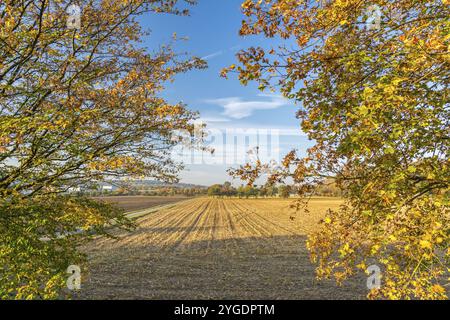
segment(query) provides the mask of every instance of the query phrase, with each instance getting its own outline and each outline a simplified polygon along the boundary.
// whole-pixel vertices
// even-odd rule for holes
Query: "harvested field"
[[[118,196],[98,197],[94,197],[93,199],[113,204],[126,210],[127,211],[132,211],[149,208],[157,206],[169,204],[178,202],[184,200],[188,199],[187,197],[180,195],[182,196]]]
[[[294,221],[290,220],[292,200],[270,199],[257,199],[253,200],[196,198],[154,213],[140,219],[138,229],[131,233],[122,233],[117,240],[99,238],[85,249],[89,256],[91,273],[85,276],[80,298],[85,299],[296,299],[353,299],[366,297],[365,278],[359,277],[341,287],[336,286],[333,281],[316,281],[314,271],[305,246],[306,235],[317,228],[317,223],[327,208],[337,207],[341,201],[334,199],[314,200],[309,215],[297,213]]]

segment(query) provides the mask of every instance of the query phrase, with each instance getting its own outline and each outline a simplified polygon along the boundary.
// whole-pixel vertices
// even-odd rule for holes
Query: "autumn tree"
[[[227,182],[224,182],[221,188],[221,194],[225,196],[230,197],[236,195],[237,191],[236,190],[229,181],[225,181]]]
[[[251,185],[249,185],[244,187],[244,193],[246,198],[253,197],[257,198],[258,196],[258,190],[255,186]]]
[[[407,0],[328,0],[320,1],[298,0],[245,0],[241,6],[245,16],[240,33],[244,36],[261,34],[268,38],[276,38],[282,45],[271,48],[252,47],[237,54],[240,65],[229,68],[223,72],[236,71],[243,85],[256,80],[261,90],[279,90],[288,98],[301,103],[298,113],[302,130],[316,143],[302,159],[292,151],[283,160],[283,168],[269,178],[271,182],[291,182],[303,194],[311,192],[329,178],[344,192],[345,204],[325,217],[320,232],[310,236],[308,242],[312,260],[317,263],[317,277],[334,277],[339,283],[374,262],[382,269],[382,286],[369,291],[369,298],[399,299],[403,298],[438,299],[447,297],[449,262],[449,206],[448,193],[450,181],[449,159],[450,133],[449,83],[450,75],[450,13],[448,0],[419,1]],[[232,173],[252,182],[264,172],[265,164],[257,163],[236,168]]]
[[[280,185],[279,189],[279,193],[281,198],[288,198],[290,197],[291,189],[289,185]]]
[[[239,198],[240,198],[244,197],[245,193],[245,190],[244,185],[243,187],[242,185],[238,187],[237,190],[237,194]]]
[[[269,192],[267,187],[265,186],[261,186],[259,190],[259,195],[264,198],[267,197],[268,193]]]
[[[208,196],[216,197],[218,196],[222,196],[222,185],[218,184],[215,184],[211,186],[207,189],[207,192]]]
[[[268,186],[264,187],[267,189],[267,194],[269,197],[273,197],[277,196],[279,191],[277,187],[273,185],[272,186]]]
[[[112,178],[143,176],[175,182],[181,165],[170,158],[171,148],[179,142],[175,132],[185,131],[193,132],[196,115],[181,104],[170,104],[160,96],[166,82],[172,81],[175,74],[204,66],[200,59],[176,54],[169,45],[162,45],[151,53],[143,49],[140,40],[148,33],[141,28],[136,18],[145,13],[187,15],[186,4],[194,1],[158,0],[86,0],[80,1],[58,0],[8,0],[0,2],[0,263],[2,270],[0,277],[0,298],[56,298],[67,277],[66,270],[69,265],[83,263],[83,257],[77,250],[77,246],[85,241],[89,234],[105,233],[109,224],[129,226],[121,211],[96,202],[67,196],[64,192],[71,188]]]

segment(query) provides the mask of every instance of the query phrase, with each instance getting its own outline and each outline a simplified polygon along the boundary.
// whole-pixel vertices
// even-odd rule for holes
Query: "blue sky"
[[[170,102],[175,103],[181,101],[185,102],[191,110],[199,110],[202,121],[206,123],[211,135],[207,140],[207,144],[216,150],[214,158],[201,159],[201,155],[195,154],[196,160],[183,158],[187,165],[181,176],[182,182],[204,184],[222,183],[230,179],[225,172],[227,168],[236,166],[245,161],[246,151],[257,146],[268,151],[265,160],[279,160],[285,153],[293,148],[303,151],[311,144],[301,132],[298,120],[294,117],[298,106],[276,94],[261,93],[255,83],[245,87],[241,85],[235,76],[231,75],[228,80],[219,76],[220,70],[236,62],[235,53],[242,49],[252,46],[270,47],[276,45],[276,40],[259,37],[239,37],[238,32],[243,16],[240,10],[241,0],[199,0],[197,5],[190,7],[191,15],[186,17],[156,14],[149,14],[141,17],[141,24],[146,29],[150,29],[151,35],[146,38],[143,44],[148,50],[156,49],[160,44],[170,42],[174,31],[179,38],[188,37],[188,41],[178,41],[175,47],[178,52],[188,52],[193,55],[204,58],[208,63],[208,70],[196,70],[177,76],[175,83],[167,85],[164,95]]]

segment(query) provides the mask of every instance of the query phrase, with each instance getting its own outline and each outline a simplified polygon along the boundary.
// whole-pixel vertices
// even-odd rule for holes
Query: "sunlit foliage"
[[[65,191],[108,178],[142,176],[175,182],[181,165],[170,158],[171,148],[180,142],[173,134],[180,131],[193,132],[196,115],[181,104],[172,105],[159,96],[165,83],[172,80],[176,74],[205,66],[200,59],[175,54],[170,45],[161,45],[152,52],[144,50],[140,42],[147,33],[139,25],[137,18],[144,13],[187,14],[185,7],[194,1],[158,0],[87,0],[74,2],[62,0],[8,0],[0,2],[0,262],[2,269],[0,279],[0,297],[5,298],[55,298],[69,264],[81,264],[82,258],[75,248],[91,232],[104,232],[107,225],[126,223],[121,212],[87,200],[78,200],[62,195]],[[69,5],[79,5],[80,23],[77,27],[72,19]]]
[[[223,72],[237,71],[242,84],[257,80],[261,90],[279,90],[287,97],[302,104],[298,112],[302,130],[316,142],[305,158],[299,158],[294,151],[287,155],[280,169],[269,178],[269,183],[284,181],[293,182],[303,195],[331,178],[344,192],[346,203],[340,210],[330,212],[322,225],[322,230],[308,239],[312,260],[318,264],[317,277],[333,277],[340,283],[360,269],[366,270],[368,264],[377,263],[382,269],[382,288],[370,290],[369,297],[396,299],[405,298],[438,299],[447,297],[449,262],[449,211],[448,196],[450,180],[449,159],[450,124],[449,91],[450,63],[450,13],[448,1],[424,1],[402,0],[390,1],[328,0],[320,1],[298,0],[247,0],[241,5],[245,16],[240,33],[244,36],[260,34],[286,44],[273,48],[250,48],[238,53],[239,65],[234,65]],[[233,174],[252,181],[268,168],[258,162],[233,170]]]

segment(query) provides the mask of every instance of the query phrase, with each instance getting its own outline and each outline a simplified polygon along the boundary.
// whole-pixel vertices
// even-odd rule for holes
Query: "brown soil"
[[[108,197],[94,197],[93,199],[113,204],[126,210],[127,211],[132,211],[144,209],[167,204],[175,203],[189,198],[182,196],[126,196],[110,196]]]
[[[318,222],[327,208],[336,208],[341,202],[335,199],[314,200],[309,215],[297,213],[294,222],[289,218],[293,210],[288,207],[292,200],[271,199],[249,200],[196,198],[154,213],[140,219],[138,229],[131,233],[121,233],[118,240],[99,238],[85,249],[89,256],[91,273],[84,277],[80,298],[85,299],[309,299],[351,299],[364,298],[367,293],[365,278],[359,277],[339,287],[332,281],[317,281],[305,244],[307,234],[316,229]]]

